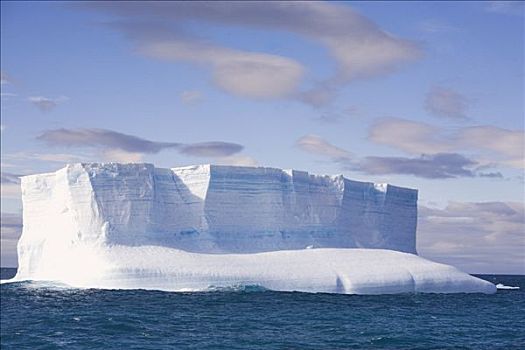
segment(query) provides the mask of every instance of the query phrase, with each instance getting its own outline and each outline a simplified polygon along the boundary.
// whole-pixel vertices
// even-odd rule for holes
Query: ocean
[[[106,290],[61,288],[43,283],[29,282],[1,284],[1,349],[492,349],[525,349],[525,276],[495,275],[477,275],[481,278],[508,286],[519,286],[520,290],[500,290],[494,295],[472,294],[411,294],[371,296],[275,292],[248,286],[234,289],[204,292],[184,293],[138,290]],[[14,274],[15,269],[2,269],[2,280]]]

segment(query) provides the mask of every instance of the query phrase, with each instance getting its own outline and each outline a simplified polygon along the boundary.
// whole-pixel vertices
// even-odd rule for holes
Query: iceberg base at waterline
[[[193,253],[177,249],[158,246],[78,246],[40,260],[40,264],[31,273],[21,269],[13,281],[30,280],[54,281],[81,288],[126,289],[149,289],[169,291],[204,291],[216,288],[243,286],[256,286],[277,291],[290,291],[359,294],[431,293],[493,293],[497,290],[493,284],[466,274],[451,266],[432,262],[413,254],[381,249],[350,249],[328,248],[276,251],[251,254],[213,254]]]

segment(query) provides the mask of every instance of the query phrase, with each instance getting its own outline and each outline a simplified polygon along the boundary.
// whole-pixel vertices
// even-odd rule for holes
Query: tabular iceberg
[[[80,287],[160,289],[165,290],[204,290],[211,287],[226,287],[238,285],[256,285],[275,290],[369,294],[409,292],[496,292],[494,284],[473,277],[450,266],[434,263],[416,255],[417,191],[388,185],[353,181],[340,176],[319,176],[300,171],[265,168],[204,165],[164,169],[148,164],[71,164],[56,172],[22,177],[23,232],[18,245],[19,267],[15,280],[53,280]]]

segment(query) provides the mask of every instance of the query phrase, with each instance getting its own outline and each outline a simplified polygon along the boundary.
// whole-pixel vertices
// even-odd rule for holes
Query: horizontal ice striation
[[[55,173],[23,177],[24,207],[27,213],[24,218],[26,225],[42,224],[42,207],[47,206],[45,216],[54,220],[46,223],[45,237],[50,232],[63,232],[66,223],[75,227],[76,240],[99,240],[109,243],[132,245],[145,244],[157,244],[196,252],[219,253],[246,253],[290,249],[302,249],[306,247],[379,248],[415,253],[415,235],[417,215],[417,191],[387,185],[379,186],[372,183],[352,181],[340,176],[318,176],[295,170],[285,171],[278,169],[205,165],[168,169],[157,168],[149,164],[73,164]]]
[[[276,290],[332,291],[346,293],[368,293],[419,291],[456,292],[489,291],[492,287],[451,267],[430,262],[415,255],[415,236],[417,216],[417,191],[383,184],[352,181],[340,176],[319,176],[300,171],[263,168],[204,165],[168,169],[156,168],[150,164],[69,164],[57,172],[22,177],[23,232],[18,245],[19,265],[17,279],[52,279],[79,286],[117,288],[202,289],[209,285],[254,284]]]

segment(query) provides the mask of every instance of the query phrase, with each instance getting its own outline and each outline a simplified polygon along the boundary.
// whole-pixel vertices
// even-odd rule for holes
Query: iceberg
[[[156,289],[174,291],[203,290],[241,285],[254,285],[273,290],[359,294],[422,292],[448,293],[467,292],[495,293],[496,288],[493,284],[471,276],[453,267],[432,262],[416,255],[417,190],[382,184],[353,181],[340,176],[320,176],[301,171],[259,167],[200,165],[167,169],[155,167],[151,164],[74,163],[55,172],[22,177],[23,232],[18,244],[19,267],[14,280],[56,281],[76,287]]]

